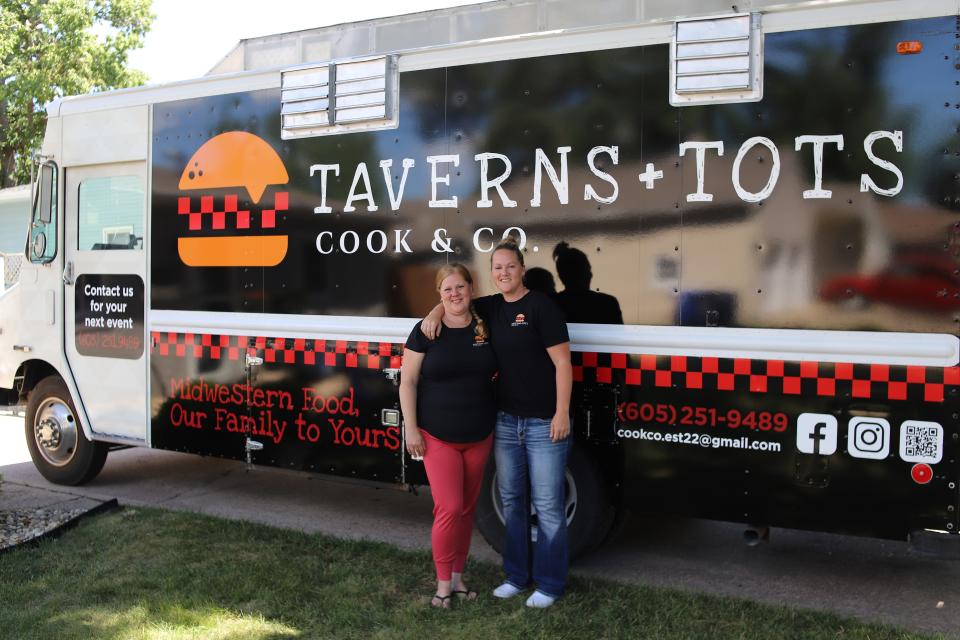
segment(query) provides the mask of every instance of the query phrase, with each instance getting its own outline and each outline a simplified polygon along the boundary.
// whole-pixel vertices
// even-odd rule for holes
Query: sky
[[[143,48],[130,53],[130,66],[148,73],[150,85],[199,77],[205,74],[223,58],[241,39],[310,28],[475,3],[477,0],[269,0],[153,0],[154,23]]]

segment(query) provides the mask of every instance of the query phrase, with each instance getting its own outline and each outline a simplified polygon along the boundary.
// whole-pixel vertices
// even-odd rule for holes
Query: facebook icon
[[[798,417],[797,426],[797,448],[802,453],[821,455],[830,455],[836,452],[837,444],[838,423],[835,416],[827,414],[804,413]]]

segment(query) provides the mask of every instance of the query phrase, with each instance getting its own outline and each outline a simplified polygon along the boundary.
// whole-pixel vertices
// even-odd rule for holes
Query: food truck
[[[455,260],[472,268],[480,294],[496,293],[489,276],[490,251],[510,234],[522,245],[531,285],[554,296],[568,316],[573,355],[573,450],[567,474],[567,514],[575,553],[600,543],[624,509],[741,522],[757,535],[774,526],[900,539],[925,531],[955,542],[960,521],[960,234],[960,6],[955,0],[811,1],[580,3],[570,0],[523,0],[484,4],[245,40],[209,75],[196,80],[65,98],[49,106],[20,281],[0,297],[0,384],[9,403],[26,403],[25,433],[36,467],[50,481],[75,485],[95,478],[113,447],[139,446],[243,460],[254,464],[415,486],[427,483],[422,463],[406,455],[396,386],[406,335],[438,299],[432,283],[436,267]],[[483,534],[498,547],[502,523],[492,460],[476,516]]]

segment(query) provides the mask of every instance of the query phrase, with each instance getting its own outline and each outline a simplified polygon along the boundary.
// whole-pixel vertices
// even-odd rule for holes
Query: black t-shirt
[[[557,303],[565,313],[567,322],[574,323],[623,324],[622,313],[617,299],[611,295],[589,290],[574,290],[566,289],[555,296]]]
[[[475,334],[475,321],[466,328],[444,327],[436,340],[428,340],[421,332],[419,323],[414,327],[405,344],[406,348],[424,354],[417,389],[417,424],[434,437],[449,442],[465,443],[483,440],[492,432],[496,417],[495,385],[492,379],[497,369],[497,362],[489,338],[483,340]]]
[[[556,303],[544,293],[531,290],[516,302],[506,302],[501,294],[475,299],[475,308],[487,319],[499,368],[497,392],[499,409],[521,417],[552,418],[556,411],[556,370],[546,348],[570,341],[563,313]]]

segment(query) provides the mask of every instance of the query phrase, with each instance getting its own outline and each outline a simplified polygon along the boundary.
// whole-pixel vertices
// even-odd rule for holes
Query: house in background
[[[29,220],[30,196],[31,190],[29,185],[24,185],[0,190],[0,253],[23,253],[26,232]]]
[[[24,185],[0,190],[0,262],[4,275],[3,280],[0,284],[0,291],[16,281],[19,270],[19,266],[24,249],[29,219],[31,186]]]

